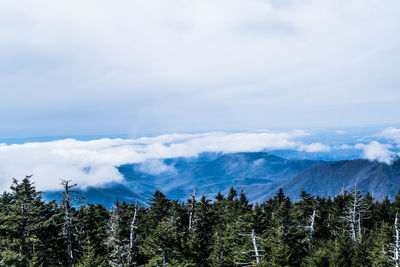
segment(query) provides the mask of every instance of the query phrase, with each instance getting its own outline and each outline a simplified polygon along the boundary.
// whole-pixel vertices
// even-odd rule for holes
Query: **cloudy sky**
[[[110,134],[129,134],[133,135],[222,131],[254,131],[260,129],[337,127],[398,124],[400,111],[400,74],[400,33],[400,0],[349,0],[345,1],[325,0],[150,0],[23,1],[1,1],[0,13],[0,138],[40,136]]]
[[[308,153],[333,153],[338,150],[356,149],[363,158],[389,163],[395,158],[400,148],[399,120],[400,108],[400,33],[400,1],[396,0],[183,0],[148,0],[22,1],[1,1],[0,11],[0,189],[4,189],[12,178],[34,173],[40,189],[53,189],[58,187],[60,175],[73,179],[84,186],[122,180],[115,165],[180,156],[193,156],[205,151],[230,152],[290,149]],[[312,139],[316,129],[332,128],[330,136],[346,136],[348,127],[372,127],[376,127],[371,136],[352,136],[352,143]],[[98,139],[90,141],[55,138],[39,143],[6,141],[18,138],[52,136],[110,136],[123,134],[125,139]]]

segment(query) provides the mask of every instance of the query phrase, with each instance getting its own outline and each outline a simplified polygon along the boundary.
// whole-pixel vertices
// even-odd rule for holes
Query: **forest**
[[[400,207],[400,192],[395,196],[392,202],[389,196],[377,201],[370,194],[362,195],[355,184],[354,190],[349,192],[344,190],[338,196],[323,198],[304,191],[299,192],[300,200],[293,203],[280,188],[275,196],[263,203],[250,204],[243,190],[238,192],[232,187],[226,195],[219,193],[212,199],[198,195],[195,186],[185,202],[169,199],[158,190],[147,203],[137,203],[116,202],[111,210],[100,204],[86,203],[83,196],[75,190],[78,186],[71,181],[61,180],[60,187],[64,192],[61,200],[45,201],[42,193],[37,191],[30,175],[21,180],[13,179],[11,187],[0,196],[0,266],[193,266],[386,266],[399,266],[399,243],[398,214]]]

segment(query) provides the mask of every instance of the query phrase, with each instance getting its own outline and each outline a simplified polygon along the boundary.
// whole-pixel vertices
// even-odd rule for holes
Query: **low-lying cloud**
[[[389,164],[400,155],[396,149],[400,142],[400,129],[391,127],[383,130],[376,137],[388,140],[387,144],[382,141],[374,141],[352,145],[331,146],[318,142],[306,143],[303,138],[310,136],[311,132],[300,130],[281,132],[266,131],[237,133],[215,132],[196,134],[169,134],[152,137],[146,137],[126,139],[117,138],[113,139],[106,138],[88,141],[69,139],[45,142],[33,142],[21,144],[0,144],[0,190],[6,190],[10,184],[12,177],[21,178],[27,175],[34,174],[34,180],[40,190],[54,190],[60,188],[60,179],[71,179],[83,188],[90,186],[99,186],[112,182],[123,182],[123,177],[116,167],[124,164],[135,163],[144,163],[137,167],[142,171],[151,174],[172,173],[176,171],[173,166],[166,165],[161,159],[180,157],[194,157],[203,152],[220,152],[225,153],[269,151],[287,149],[311,153],[320,152],[325,153],[339,149],[360,149],[362,158]]]
[[[304,144],[300,145],[298,148],[299,151],[303,151],[312,153],[313,152],[328,152],[331,150],[330,146],[322,144],[318,142],[316,143],[312,143],[308,145]]]
[[[399,129],[392,127],[387,127],[389,128],[385,128],[382,132],[378,134],[378,136],[392,141],[396,143],[398,145],[400,145],[400,129]]]
[[[393,146],[389,144],[383,144],[376,141],[373,141],[368,144],[359,144],[355,145],[355,148],[358,148],[363,150],[363,152],[362,156],[367,159],[373,161],[383,162],[387,164],[390,164],[393,160],[394,159],[396,154],[390,150]]]
[[[135,139],[101,139],[89,141],[80,141],[73,139],[67,139],[49,142],[38,142],[12,145],[0,144],[0,188],[3,190],[7,188],[12,177],[21,178],[28,174],[34,174],[34,180],[40,190],[52,190],[60,188],[60,178],[74,180],[82,187],[103,185],[109,182],[120,182],[124,179],[115,167],[123,164],[148,162],[143,167],[155,172],[174,171],[158,163],[157,159],[161,159],[177,157],[193,157],[202,152],[221,152],[225,153],[244,152],[252,152],[277,149],[297,149],[312,152],[319,150],[326,151],[327,147],[321,144],[305,144],[298,139],[310,135],[307,131],[298,130],[288,132],[271,132],[267,131],[251,133],[229,133],[217,132],[198,134],[171,134],[154,137],[146,137]]]

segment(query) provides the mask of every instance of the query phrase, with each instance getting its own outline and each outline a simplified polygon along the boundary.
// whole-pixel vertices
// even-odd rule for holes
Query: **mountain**
[[[299,192],[303,189],[310,193],[321,197],[334,196],[341,193],[342,189],[349,191],[353,191],[355,186],[364,194],[370,192],[375,199],[380,200],[387,195],[393,198],[397,193],[400,188],[400,158],[390,165],[374,161],[362,160],[358,159],[356,160],[344,160],[311,167],[290,179],[286,181],[264,185],[262,191],[257,194],[253,194],[253,200],[262,201],[271,197],[277,192],[279,188],[282,188],[285,194],[289,196],[294,200],[299,200]]]
[[[303,189],[312,194],[322,196],[334,196],[341,192],[342,188],[348,191],[352,191],[357,181],[357,186],[363,193],[370,192],[376,199],[380,199],[388,193],[392,198],[400,188],[400,160],[396,161],[391,165],[361,159],[334,161],[308,160],[299,160],[287,159],[263,152],[253,153],[249,152],[228,154],[212,153],[202,153],[198,157],[182,158],[173,158],[161,160],[156,159],[137,164],[129,164],[118,166],[118,170],[125,177],[123,182],[106,184],[99,187],[90,187],[81,191],[91,203],[101,203],[110,208],[116,199],[132,202],[136,200],[147,202],[152,196],[155,190],[159,189],[170,198],[175,199],[186,200],[191,192],[197,187],[199,195],[205,194],[209,198],[214,197],[219,190],[225,195],[232,185],[238,190],[243,189],[251,202],[262,202],[275,195],[279,188],[283,188],[285,194],[293,200],[298,200],[300,191]],[[49,199],[62,197],[59,192],[46,192],[45,196]]]
[[[151,197],[157,188],[171,198],[186,200],[196,185],[199,194],[204,194],[211,198],[219,191],[225,192],[232,186],[238,189],[245,189],[249,185],[263,185],[286,180],[313,166],[327,163],[323,161],[301,160],[289,160],[263,152],[253,153],[233,153],[229,154],[213,153],[202,153],[198,157],[182,158],[173,158],[162,160],[149,160],[143,163],[122,165],[117,167],[119,171],[124,177],[124,183],[112,183],[96,187],[89,187],[85,190],[79,190],[85,195],[87,200],[94,203],[101,203],[111,207],[115,199],[131,201],[135,199],[145,202]],[[54,198],[59,199],[62,195],[58,192],[46,192],[45,197],[49,199]]]
[[[193,191],[196,185],[199,189],[199,193],[213,196],[219,191],[223,191],[228,189],[232,186],[240,188],[250,184],[267,184],[273,182],[286,180],[313,166],[325,164],[325,161],[297,160],[288,160],[263,152],[256,153],[237,153],[208,156],[202,155],[196,158],[178,158],[148,161],[141,164],[132,164],[120,166],[118,169],[125,176],[125,184],[134,191],[152,194],[157,188],[172,198],[187,199],[189,192]]]

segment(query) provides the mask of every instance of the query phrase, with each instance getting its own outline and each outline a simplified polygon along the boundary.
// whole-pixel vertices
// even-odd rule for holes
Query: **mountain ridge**
[[[119,171],[124,177],[124,181],[120,183],[112,183],[96,187],[89,187],[81,191],[90,202],[99,203],[109,206],[113,204],[115,200],[131,202],[137,200],[144,202],[151,198],[155,190],[161,190],[170,198],[186,200],[196,186],[199,193],[212,198],[219,192],[226,194],[230,187],[234,186],[237,190],[243,189],[251,202],[262,202],[275,195],[279,188],[283,188],[285,194],[295,201],[299,198],[299,193],[303,189],[312,194],[326,197],[335,195],[341,192],[342,188],[348,191],[353,190],[355,183],[363,193],[371,192],[375,198],[380,199],[386,194],[395,195],[400,188],[400,160],[396,160],[392,165],[360,159],[334,161],[285,159],[266,152],[242,152],[226,154],[202,154],[198,157],[184,158],[170,158],[162,160],[155,159],[141,163],[121,165],[117,167]],[[55,192],[45,192],[49,196],[54,197]]]

